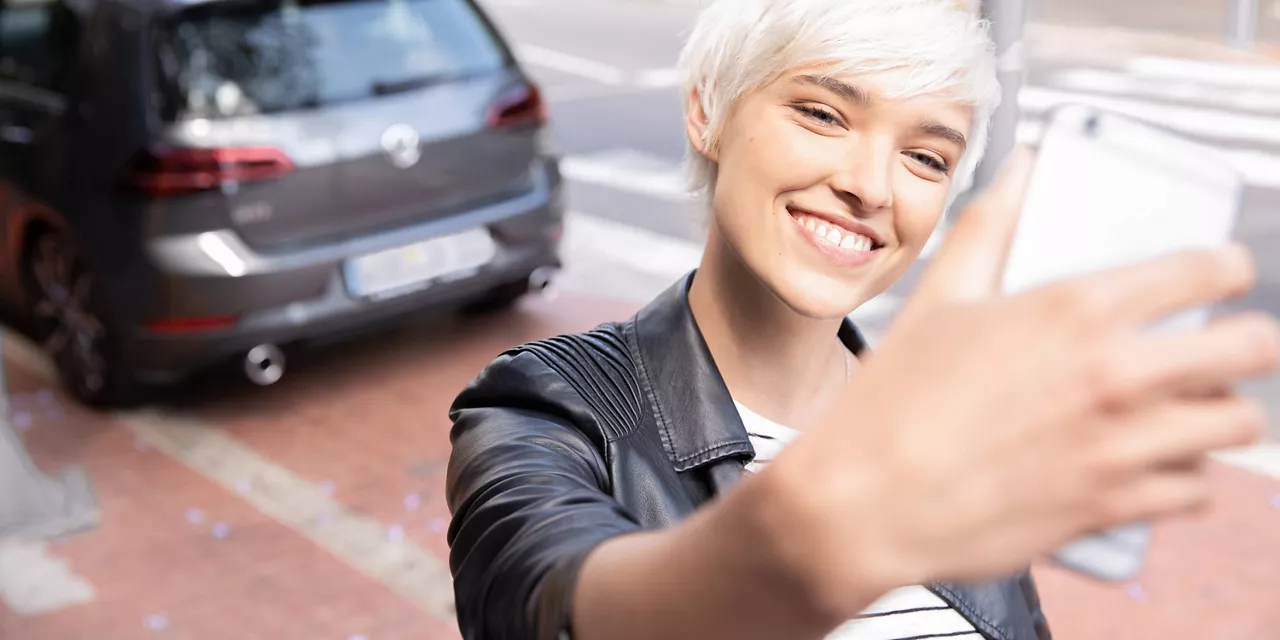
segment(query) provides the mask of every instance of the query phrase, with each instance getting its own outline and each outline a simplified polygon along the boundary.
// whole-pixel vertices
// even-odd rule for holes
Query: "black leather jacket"
[[[561,336],[515,348],[499,356],[457,398],[451,410],[453,450],[447,478],[447,497],[453,517],[448,536],[460,629],[467,640],[567,639],[571,592],[580,568],[589,551],[610,537],[674,524],[739,480],[754,453],[738,413],[694,321],[686,297],[692,273],[627,321],[603,325],[585,334]],[[977,584],[937,584],[930,587],[991,640],[1046,640],[1050,637],[1029,572],[1002,580]],[[865,348],[861,337],[847,321],[840,337],[855,353]]]

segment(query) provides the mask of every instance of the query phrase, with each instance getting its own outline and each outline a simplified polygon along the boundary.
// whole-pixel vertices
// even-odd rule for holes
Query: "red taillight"
[[[237,321],[236,316],[221,316],[196,317],[182,318],[165,318],[151,322],[146,325],[147,330],[153,333],[166,334],[177,334],[216,331],[231,328]]]
[[[288,173],[294,168],[291,161],[281,150],[271,147],[235,147],[231,148],[168,148],[143,151],[136,157],[127,170],[123,181],[126,185],[157,195],[172,195],[214,189],[231,182],[247,182],[272,178]]]
[[[532,83],[525,83],[499,96],[490,109],[487,116],[487,123],[490,128],[502,129],[544,125],[548,120],[546,105],[537,86]]]

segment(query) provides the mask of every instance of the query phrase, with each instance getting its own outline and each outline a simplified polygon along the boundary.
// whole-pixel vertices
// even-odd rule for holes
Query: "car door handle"
[[[23,126],[8,124],[0,125],[0,140],[11,143],[18,144],[27,144],[31,142],[32,138],[32,134],[31,129]]]

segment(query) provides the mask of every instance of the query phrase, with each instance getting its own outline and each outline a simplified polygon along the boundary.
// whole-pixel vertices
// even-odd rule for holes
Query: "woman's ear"
[[[710,126],[707,116],[704,109],[699,89],[695,87],[686,95],[686,133],[692,148],[712,162],[719,161],[714,145],[707,143],[707,132]]]

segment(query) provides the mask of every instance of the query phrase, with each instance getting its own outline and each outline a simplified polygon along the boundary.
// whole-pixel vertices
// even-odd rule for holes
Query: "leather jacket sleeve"
[[[589,552],[609,538],[641,529],[638,523],[607,491],[609,480],[602,454],[601,430],[590,428],[594,417],[579,394],[534,352],[514,351],[499,357],[462,391],[451,409],[453,451],[449,463],[446,492],[452,520],[448,535],[459,628],[467,640],[551,640],[568,636],[572,594],[582,565]]]
[[[1019,577],[1019,584],[1022,588],[1023,594],[1029,609],[1038,640],[1052,640],[1052,635],[1050,631],[1046,617],[1042,609],[1040,597],[1033,577],[1029,569]]]

